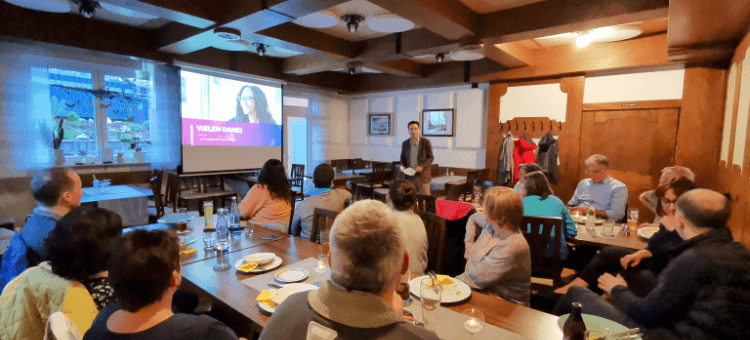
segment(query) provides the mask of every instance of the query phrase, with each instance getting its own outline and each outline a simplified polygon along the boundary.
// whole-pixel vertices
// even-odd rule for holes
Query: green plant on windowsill
[[[64,136],[63,119],[61,118],[58,125],[56,129],[54,127],[53,130],[53,148],[56,150],[60,148],[62,140],[63,140]]]

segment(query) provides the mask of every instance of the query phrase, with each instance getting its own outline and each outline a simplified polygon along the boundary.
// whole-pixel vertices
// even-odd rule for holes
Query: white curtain
[[[179,72],[175,67],[156,65],[150,61],[56,45],[0,40],[0,129],[0,177],[22,176],[31,171],[53,166],[54,159],[52,135],[53,123],[50,100],[49,68],[71,69],[102,74],[114,74],[151,80],[153,84],[150,103],[149,120],[151,127],[152,152],[147,159],[154,168],[175,168],[180,162],[180,81]]]

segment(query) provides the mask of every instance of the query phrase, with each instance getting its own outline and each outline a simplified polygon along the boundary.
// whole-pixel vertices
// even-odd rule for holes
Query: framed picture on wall
[[[368,127],[369,129],[369,135],[382,136],[390,136],[392,132],[392,113],[372,113],[368,115],[369,121]]]
[[[455,109],[436,109],[432,110],[422,110],[422,118],[421,127],[423,136],[454,136],[455,130]]]

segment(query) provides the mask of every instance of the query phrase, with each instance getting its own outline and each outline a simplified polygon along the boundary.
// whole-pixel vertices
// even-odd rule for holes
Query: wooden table
[[[194,217],[188,224],[188,236],[196,238],[195,242],[190,246],[197,251],[189,254],[181,254],[181,263],[184,265],[206,260],[212,259],[217,257],[217,251],[204,251],[203,237],[205,222],[204,216],[199,217]],[[261,236],[273,236],[288,237],[288,235],[274,230],[255,226],[253,236],[247,236],[243,229],[239,235],[230,235],[230,245],[227,253],[233,253],[238,252],[264,244],[274,242],[273,240],[266,240],[258,238]],[[159,223],[149,225],[124,229],[123,234],[138,229],[144,229],[148,230],[159,229],[169,229],[168,225]],[[214,214],[214,222],[218,216]],[[245,220],[240,223],[244,224]]]
[[[613,246],[627,249],[638,250],[646,249],[647,244],[646,240],[637,235],[637,231],[630,231],[630,236],[625,236],[619,233],[613,238],[605,237],[597,235],[598,236],[593,236],[585,230],[585,226],[581,228],[579,224],[578,233],[576,237],[567,241],[577,245],[593,247],[599,249],[609,246]],[[616,229],[618,228],[616,224]]]
[[[215,297],[215,307],[227,312],[230,319],[247,325],[249,320],[254,330],[261,331],[270,317],[260,310],[255,300],[260,292],[239,282],[250,277],[233,269],[215,273],[212,268],[216,261],[212,260],[203,260],[182,266],[183,283],[187,289],[201,291]],[[562,333],[557,325],[558,317],[473,291],[471,298],[466,302],[454,305],[444,306],[460,314],[465,308],[474,307],[482,310],[488,323],[532,339],[562,339]],[[248,254],[260,252],[273,252],[283,259],[282,267],[316,255],[319,251],[320,245],[292,237],[282,237],[280,240],[263,244],[250,248],[228,254],[227,260],[231,265]],[[256,226],[256,232],[266,228]]]
[[[148,223],[148,196],[152,195],[152,190],[136,185],[113,185],[99,190],[92,187],[83,188],[84,193],[81,199],[80,203],[84,205],[88,204],[111,210],[117,213],[122,217],[124,226],[134,226],[143,225]]]

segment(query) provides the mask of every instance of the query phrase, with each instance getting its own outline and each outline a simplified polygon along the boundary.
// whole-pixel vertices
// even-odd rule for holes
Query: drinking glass
[[[472,334],[472,338],[483,329],[484,316],[482,312],[475,308],[468,308],[462,311],[462,314],[467,317],[463,324],[464,328],[471,334]]]
[[[176,210],[177,228],[178,232],[182,232],[187,231],[187,209],[185,208],[179,208]]]
[[[249,220],[246,223],[246,236],[252,236],[254,232],[255,223],[253,221]]]
[[[213,266],[213,270],[216,271],[221,271],[229,269],[231,267],[228,262],[227,256],[228,252],[228,248],[225,248],[221,250],[218,250],[217,255],[217,263]]]
[[[204,248],[204,252],[214,251],[215,243],[215,236],[214,232],[204,232],[203,235]]]
[[[435,332],[437,327],[439,308],[441,303],[442,289],[440,283],[428,278],[429,279],[422,279],[420,285],[420,294],[424,324],[426,329]]]
[[[637,228],[639,216],[639,210],[636,208],[629,208],[627,222],[628,226],[631,230],[635,230]]]
[[[207,201],[203,202],[204,215],[206,224],[212,225],[213,215],[213,202],[211,201]]]
[[[607,220],[603,222],[601,235],[607,237],[613,237],[615,236],[614,227],[615,222],[611,220]]]
[[[317,266],[315,269],[316,272],[321,274],[326,272],[327,270],[326,262],[327,258],[327,255],[320,253],[317,256]]]

